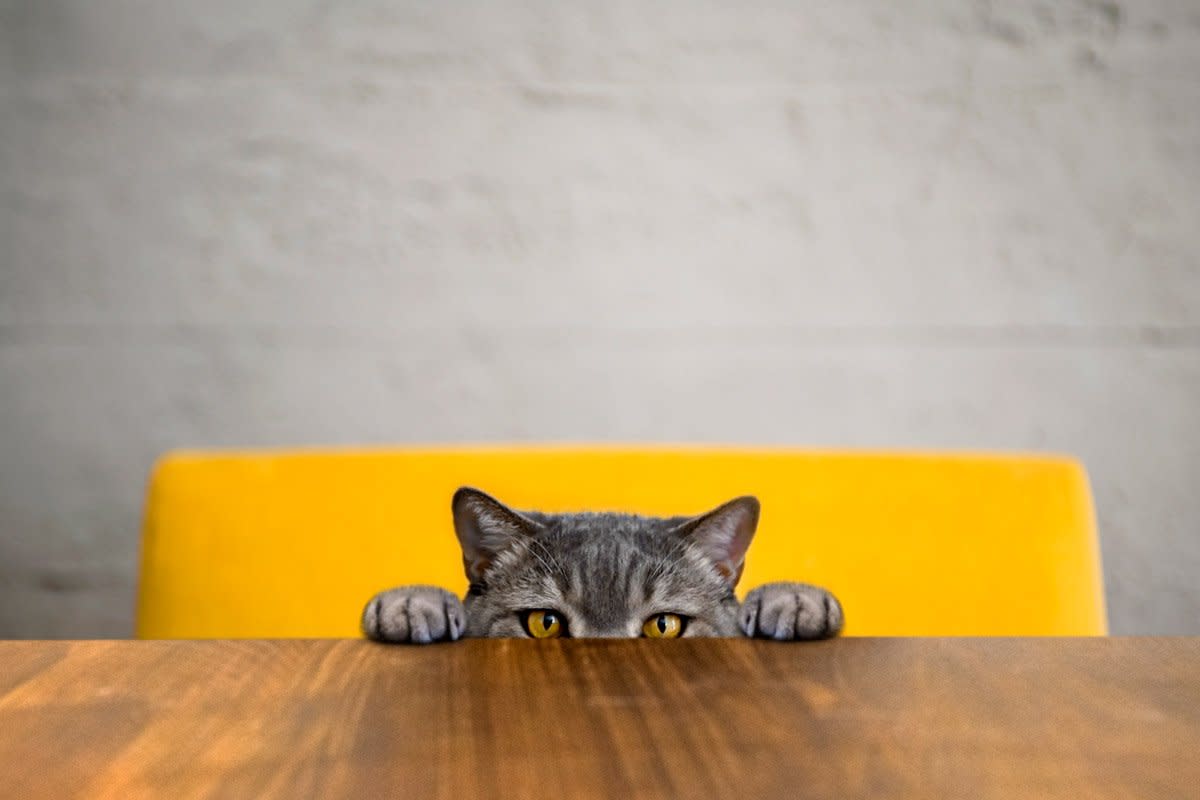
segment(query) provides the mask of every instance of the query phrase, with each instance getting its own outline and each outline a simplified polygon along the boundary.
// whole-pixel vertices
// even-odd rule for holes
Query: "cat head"
[[[740,496],[701,516],[661,518],[615,513],[546,514],[514,511],[483,492],[464,487],[453,498],[454,522],[471,588],[466,599],[467,635],[475,637],[616,637],[737,636],[737,601],[733,593],[760,513],[757,499]]]

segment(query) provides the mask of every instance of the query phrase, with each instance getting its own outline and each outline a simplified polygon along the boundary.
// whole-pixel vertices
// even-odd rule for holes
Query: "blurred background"
[[[130,635],[144,477],[158,454],[173,447],[489,441],[714,442],[825,447],[1045,450],[1076,454],[1091,471],[1114,633],[1200,634],[1200,11],[1196,2],[495,2],[212,2],[0,0],[0,637],[101,637]]]

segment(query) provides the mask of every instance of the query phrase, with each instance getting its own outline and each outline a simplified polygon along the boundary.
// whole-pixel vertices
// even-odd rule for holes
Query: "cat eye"
[[[558,638],[566,635],[566,625],[565,621],[558,612],[551,610],[530,610],[523,615],[523,624],[527,633],[534,638],[541,639]]]
[[[648,618],[643,626],[643,636],[650,638],[660,638],[664,639],[677,638],[681,635],[685,626],[685,618],[673,613],[661,613]]]

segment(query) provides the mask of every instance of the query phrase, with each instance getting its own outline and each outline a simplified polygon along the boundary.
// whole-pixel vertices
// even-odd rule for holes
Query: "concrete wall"
[[[0,636],[121,636],[130,631],[142,480],[156,453],[173,446],[541,439],[713,441],[834,446],[1048,449],[1080,455],[1094,477],[1113,626],[1118,633],[1200,633],[1200,7],[1193,2],[896,3],[482,2],[469,3],[0,0]]]

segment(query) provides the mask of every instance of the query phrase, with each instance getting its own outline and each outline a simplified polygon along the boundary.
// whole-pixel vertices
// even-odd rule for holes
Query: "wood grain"
[[[998,639],[976,640],[846,639],[814,644],[780,644],[742,640],[620,641],[474,641],[427,647],[383,646],[360,641],[0,642],[0,796],[22,798],[376,797],[437,798],[515,797],[790,797],[1155,798],[1200,797],[1200,639]]]

